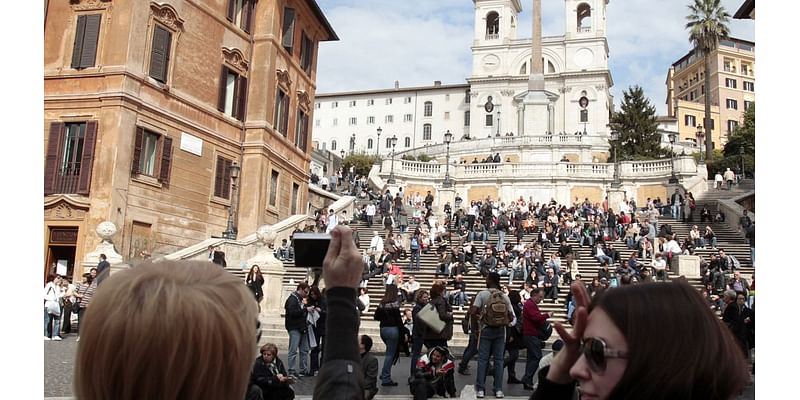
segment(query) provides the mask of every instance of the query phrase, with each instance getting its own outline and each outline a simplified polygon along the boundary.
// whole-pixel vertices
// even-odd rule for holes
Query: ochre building
[[[94,250],[101,239],[93,232],[101,221],[112,221],[118,230],[113,242],[125,260],[166,254],[227,231],[230,211],[233,229],[241,236],[251,233],[261,224],[272,223],[294,214],[306,212],[310,155],[309,121],[313,118],[318,43],[338,39],[315,0],[167,0],[158,2],[122,0],[47,1],[45,10],[44,109],[45,172],[44,183],[45,275],[57,261],[67,262],[69,276],[75,278],[83,272],[80,266],[86,254]]]

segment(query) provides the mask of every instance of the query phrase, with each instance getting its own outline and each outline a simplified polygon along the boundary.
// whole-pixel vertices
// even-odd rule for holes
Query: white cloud
[[[471,73],[471,47],[473,32],[473,4],[466,0],[405,0],[401,1],[373,0],[317,0],[340,38],[340,42],[325,42],[320,45],[318,80],[319,93],[343,91],[390,88],[397,79],[402,87],[432,84],[434,80],[450,83],[462,83]],[[665,78],[670,65],[689,51],[691,47],[685,27],[689,1],[629,0],[612,0],[607,6],[607,34],[609,45],[611,73],[615,83],[612,92],[618,105],[623,90],[638,83],[661,114],[665,113]],[[542,31],[545,36],[563,36],[565,23],[565,1],[542,1]],[[730,26],[732,36],[754,41],[754,21],[732,20]],[[519,17],[518,38],[530,37],[532,0],[522,0],[523,10]],[[744,0],[722,0],[730,15],[734,13]]]

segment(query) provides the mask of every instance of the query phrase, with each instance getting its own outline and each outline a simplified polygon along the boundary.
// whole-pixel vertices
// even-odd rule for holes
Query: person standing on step
[[[414,232],[410,239],[410,259],[409,263],[408,270],[420,270],[420,264],[421,238],[419,227],[417,227]]]
[[[523,340],[527,353],[527,357],[525,370],[525,374],[522,379],[524,390],[533,390],[533,377],[538,367],[539,362],[542,357],[542,351],[543,345],[540,337],[540,330],[543,326],[545,321],[551,316],[547,313],[541,312],[538,305],[545,298],[544,289],[540,288],[535,288],[531,296],[525,303],[523,307],[522,318],[522,328]]]
[[[425,346],[428,350],[438,346],[444,347],[448,347],[448,341],[453,337],[453,311],[452,307],[446,299],[444,295],[445,291],[445,285],[441,282],[435,282],[430,289],[430,299],[429,303],[433,306],[441,321],[445,322],[445,326],[443,330],[438,333],[429,327],[425,329],[423,337]]]
[[[478,293],[470,310],[471,316],[480,320],[478,366],[475,385],[477,398],[485,398],[485,384],[489,360],[493,356],[495,361],[494,368],[493,390],[496,398],[503,398],[502,381],[504,369],[502,361],[505,350],[506,327],[515,323],[515,317],[510,300],[500,289],[500,275],[495,272],[490,272],[486,277],[486,289]]]
[[[375,202],[370,201],[367,205],[365,211],[366,216],[367,220],[367,225],[371,228],[374,222],[374,218],[376,213],[376,207],[374,203]]]
[[[434,200],[434,196],[432,195],[431,191],[427,191],[427,192],[426,196],[424,200],[425,206],[428,209],[432,209],[432,204]]]
[[[509,226],[509,221],[505,211],[502,211],[498,219],[495,229],[498,235],[498,240],[496,246],[497,249],[501,251],[505,248],[505,237],[510,225]]]
[[[392,380],[391,375],[391,370],[399,355],[399,350],[400,330],[403,326],[397,286],[387,284],[384,295],[375,311],[374,319],[380,322],[380,336],[384,343],[386,348],[383,365],[380,376],[382,386],[398,386],[398,383]]]
[[[681,212],[682,206],[684,202],[684,197],[680,193],[680,191],[677,187],[674,192],[671,196],[671,203],[672,207],[671,209],[672,213],[672,217],[676,220],[681,219]]]
[[[110,274],[110,264],[107,260],[106,254],[99,254],[99,262],[97,266],[97,282],[98,288],[103,280],[107,278]]]
[[[744,232],[746,233],[749,227],[752,223],[752,221],[748,214],[748,210],[744,209],[742,215],[739,219],[739,227],[738,232],[740,233]]]
[[[427,290],[423,289],[417,291],[415,299],[415,304],[411,311],[412,315],[411,344],[411,355],[409,381],[414,378],[417,360],[419,359],[421,354],[427,327],[418,317],[418,313],[422,308],[428,304],[430,300],[430,296]]]
[[[516,378],[516,363],[519,357],[519,351],[525,348],[522,333],[522,317],[523,305],[519,290],[511,290],[508,295],[511,302],[516,319],[516,325],[505,328],[507,337],[505,346],[509,356],[504,362],[504,366],[508,368],[508,373],[507,384],[519,384],[524,382]]]
[[[724,180],[722,174],[719,170],[715,175],[714,181],[715,183],[715,189],[720,190],[722,189]]]
[[[727,190],[731,190],[733,184],[735,179],[735,175],[733,171],[729,168],[726,168],[726,171],[724,172],[723,177],[727,185]]]
[[[309,348],[309,343],[306,337],[308,328],[307,323],[308,310],[304,305],[304,300],[308,295],[311,290],[307,282],[300,282],[295,291],[289,295],[284,305],[285,311],[285,327],[288,333],[289,339],[289,345],[287,358],[288,368],[288,375],[296,378],[301,374],[308,374]],[[300,355],[299,364],[298,361],[298,351]],[[299,366],[299,374],[295,368]]]

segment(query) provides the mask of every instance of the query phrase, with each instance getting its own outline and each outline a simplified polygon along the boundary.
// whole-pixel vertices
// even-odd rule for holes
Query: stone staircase
[[[753,189],[745,184],[730,191],[717,191],[712,188],[704,194],[697,196],[698,205],[693,222],[681,222],[665,216],[660,217],[660,224],[670,224],[674,233],[681,239],[687,237],[693,223],[699,225],[699,211],[705,203],[714,215],[716,211],[716,200],[735,197]],[[743,275],[748,276],[754,272],[747,242],[739,233],[722,223],[709,223],[719,239],[716,247],[725,249],[726,253],[734,255],[740,262]],[[374,311],[385,291],[382,276],[376,276],[368,281],[368,293],[371,299],[369,309],[362,314],[360,332],[372,336],[374,341],[374,351],[379,353],[385,350],[379,334],[379,323],[373,319]],[[436,252],[432,250],[420,256],[420,271],[407,271],[409,259],[400,259],[399,264],[404,271],[404,276],[413,275],[423,288],[429,289],[432,285],[437,264]],[[600,268],[599,263],[591,256],[589,247],[579,248],[577,242],[571,242],[584,283],[590,283]],[[569,288],[565,285],[559,285],[559,305],[544,300],[539,306],[541,310],[550,313],[552,321],[559,321],[569,326],[566,320],[566,298]],[[456,355],[460,355],[468,342],[468,336],[461,331],[460,324],[468,310],[466,306],[462,311],[456,307],[454,311],[454,336],[448,343]],[[282,323],[267,323],[262,325],[263,332],[262,343],[269,341],[275,343],[281,349],[286,349],[288,345],[288,336]],[[307,280],[309,272],[306,268],[297,267],[290,261],[283,263],[286,271],[283,281],[285,294],[295,289],[297,283]],[[359,232],[361,250],[367,249],[375,229],[382,231],[382,227],[375,223],[371,229],[363,221],[350,225]],[[485,288],[485,281],[473,267],[469,274],[463,278],[467,283],[467,292],[471,299],[479,291]],[[620,252],[621,260],[626,260],[633,250],[628,250],[623,240],[612,241],[615,248]],[[707,259],[714,249],[698,249],[695,253]],[[228,270],[244,279],[248,271],[228,268]],[[702,285],[698,278],[690,278],[690,283],[700,289]],[[519,289],[524,281],[515,279],[512,289]],[[495,244],[498,238],[496,234],[490,234],[488,243]],[[475,242],[480,255],[483,251],[483,242]],[[522,242],[529,242],[535,239],[533,235],[526,235]],[[407,231],[413,232],[416,225],[411,220]],[[515,243],[517,239],[507,236],[505,241]],[[650,266],[650,259],[641,259],[644,265]],[[411,309],[414,304],[406,303],[403,309]],[[546,254],[556,251],[557,247],[552,247]],[[557,333],[549,341],[557,340]],[[677,278],[672,271],[670,278]],[[738,219],[739,216],[727,216]],[[502,283],[508,282],[503,278]]]

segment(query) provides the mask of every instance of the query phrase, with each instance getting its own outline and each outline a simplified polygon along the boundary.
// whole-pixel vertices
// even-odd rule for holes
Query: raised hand
[[[580,357],[580,344],[586,325],[586,321],[588,317],[588,306],[590,301],[589,296],[584,284],[579,280],[571,283],[571,289],[576,308],[574,314],[574,326],[571,332],[568,332],[561,322],[554,322],[554,328],[558,333],[564,343],[564,348],[556,355],[551,364],[550,369],[547,375],[547,379],[553,382],[563,384],[570,383],[572,379],[569,374],[570,369]]]
[[[323,262],[323,277],[326,287],[330,288],[337,287],[346,287],[357,288],[361,281],[363,268],[363,262],[362,258],[354,244],[352,237],[352,231],[349,227],[342,225],[337,225],[331,233],[331,239],[329,247]]]

